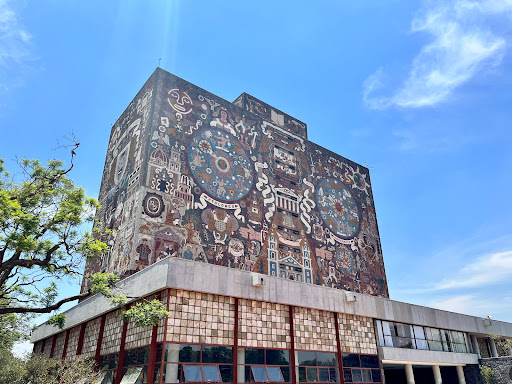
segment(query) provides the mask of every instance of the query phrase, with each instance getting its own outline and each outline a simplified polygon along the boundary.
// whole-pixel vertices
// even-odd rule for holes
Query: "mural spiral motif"
[[[235,138],[228,133],[213,129],[208,129],[196,133],[190,142],[188,149],[188,162],[193,175],[198,184],[210,195],[215,198],[226,202],[239,200],[247,195],[251,189],[253,182],[253,176],[251,163],[247,154]]]
[[[355,236],[359,228],[359,211],[356,203],[354,199],[346,186],[338,180],[326,178],[319,185],[317,195],[317,202],[322,218],[331,231],[337,235],[344,238],[351,238]]]

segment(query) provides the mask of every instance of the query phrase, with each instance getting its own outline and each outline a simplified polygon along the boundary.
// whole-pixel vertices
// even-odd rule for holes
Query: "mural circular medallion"
[[[148,192],[145,197],[143,201],[143,205],[144,213],[149,216],[154,218],[159,216],[163,213],[164,209],[164,203],[162,197],[156,193]]]
[[[336,257],[338,264],[339,265],[341,269],[345,274],[352,275],[356,273],[356,263],[353,256],[352,252],[349,251],[345,249],[341,248],[336,253]]]
[[[252,166],[249,158],[245,151],[235,138],[231,135],[225,132],[213,129],[208,129],[196,133],[191,140],[188,149],[188,161],[193,177],[201,188],[214,198],[227,202],[239,200],[246,196],[251,189],[253,182]]]
[[[357,204],[347,187],[342,183],[336,179],[326,178],[319,184],[317,192],[317,202],[320,213],[325,223],[333,233],[345,239],[354,237],[357,233],[359,229],[359,212]]]

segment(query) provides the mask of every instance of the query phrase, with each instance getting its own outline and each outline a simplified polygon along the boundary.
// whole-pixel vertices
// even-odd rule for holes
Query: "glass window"
[[[252,371],[255,383],[256,382],[266,382],[268,381],[268,377],[266,372],[265,367],[257,367],[253,366],[252,369]]]
[[[366,368],[378,368],[379,366],[379,361],[378,356],[374,355],[360,355],[360,357],[361,367]]]
[[[202,363],[213,363],[217,364],[224,363],[233,363],[232,351],[232,347],[212,346],[203,346],[202,351]]]
[[[359,355],[355,354],[343,354],[342,357],[342,361],[343,367],[360,367]]]
[[[345,369],[343,370],[344,378],[345,383],[351,383],[352,381],[352,370],[350,369]]]
[[[428,340],[428,342],[429,350],[438,351],[442,351],[443,349],[442,343],[439,341],[434,341]]]
[[[416,339],[416,345],[417,349],[422,350],[428,350],[428,344],[426,340],[418,339]]]
[[[123,376],[120,383],[123,384],[133,384],[137,382],[142,373],[143,368],[141,367],[130,367],[132,368],[128,368],[126,372]]]
[[[306,368],[304,367],[299,367],[299,382],[306,382]]]
[[[262,349],[251,349],[247,348],[246,350],[245,348],[245,364],[265,364],[264,360],[264,352],[266,352]]]
[[[391,323],[386,321],[382,321],[383,333],[385,336],[389,336],[391,335],[391,331],[392,325]]]
[[[284,381],[283,376],[280,369],[277,367],[267,367],[267,371],[268,375],[270,381],[277,382],[282,382]]]
[[[337,366],[337,358],[335,353],[323,352],[317,352],[316,354],[318,366]]]
[[[265,363],[268,365],[289,365],[290,363],[290,355],[288,350],[266,350],[266,356]]]
[[[425,339],[425,335],[423,327],[419,326],[415,326],[413,327],[414,333],[414,335],[416,339]]]
[[[233,381],[233,366],[231,365],[220,365],[219,367],[220,373],[222,380],[222,382],[224,382],[228,383]]]
[[[203,381],[201,373],[200,366],[196,365],[184,365],[183,367],[185,378],[186,381],[191,382]]]
[[[324,382],[329,382],[329,368],[319,368],[318,371],[319,381]]]
[[[427,339],[430,340],[437,341],[441,341],[441,336],[440,331],[439,329],[431,328],[427,328],[425,329],[426,331]]]
[[[363,382],[371,382],[372,380],[371,375],[371,371],[368,369],[364,369],[363,368],[362,373]]]
[[[361,369],[352,369],[352,378],[353,382],[362,382],[362,376]]]
[[[316,353],[315,352],[303,351],[299,351],[297,352],[298,358],[298,365],[315,366],[317,365],[316,357]]]
[[[384,337],[382,327],[382,321],[380,320],[376,320],[375,323],[377,330],[378,337],[380,346],[385,346]]]
[[[148,364],[149,362],[150,347],[148,346],[149,347],[141,348],[137,351],[137,359],[136,364],[140,365],[144,364]]]
[[[217,366],[202,366],[202,368],[204,376],[204,381],[209,382],[221,382],[219,370]]]
[[[200,362],[201,349],[201,345],[180,345],[179,354],[179,362]]]
[[[317,370],[316,368],[307,368],[307,381],[310,382],[314,382],[318,381]]]
[[[381,373],[379,369],[373,369],[371,370],[372,374],[372,382],[380,382],[382,381],[381,377]]]
[[[129,366],[136,365],[137,363],[137,350],[131,350],[125,352],[125,356],[123,366]]]

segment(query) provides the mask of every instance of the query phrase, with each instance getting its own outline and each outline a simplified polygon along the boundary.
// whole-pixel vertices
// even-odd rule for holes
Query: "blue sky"
[[[116,120],[161,60],[161,67],[226,99],[232,100],[245,91],[307,123],[309,139],[354,161],[369,166],[391,298],[402,301],[503,320],[512,321],[512,275],[511,190],[512,54],[512,0],[463,0],[425,1],[371,0],[351,2],[325,1],[143,1],[12,1],[0,0],[0,153],[12,170],[15,157],[68,159],[65,151],[54,150],[58,141],[73,131],[81,143],[72,177],[92,196],[97,197],[111,125]],[[66,290],[71,294],[78,290],[77,286]]]

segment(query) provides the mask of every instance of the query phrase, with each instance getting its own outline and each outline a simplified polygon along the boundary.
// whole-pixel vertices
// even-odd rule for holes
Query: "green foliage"
[[[47,322],[50,326],[51,325],[58,327],[59,329],[63,329],[66,321],[66,316],[62,314],[58,313],[50,317]]]
[[[11,177],[5,170],[4,161],[0,161],[0,300],[5,300],[9,304],[0,307],[0,314],[13,313],[50,313],[68,301],[76,300],[78,297],[57,302],[58,292],[55,280],[67,278],[79,278],[82,274],[84,261],[87,256],[91,257],[105,253],[108,249],[107,245],[99,240],[102,236],[93,237],[91,232],[83,230],[83,225],[93,222],[95,211],[99,206],[97,201],[86,196],[83,189],[76,186],[66,175],[71,171],[74,151],[79,146],[76,143],[72,153],[71,166],[65,170],[61,161],[51,160],[45,166],[36,160],[23,159],[20,163],[21,173],[15,177]]]
[[[23,159],[19,164],[22,172],[16,177],[11,177],[6,171],[4,161],[0,159],[0,316],[11,314],[34,314],[49,313],[53,315],[47,323],[63,329],[66,320],[65,316],[57,312],[63,304],[95,294],[103,294],[115,308],[127,304],[127,297],[115,291],[115,286],[120,278],[112,273],[96,273],[90,277],[89,291],[58,300],[59,295],[57,281],[64,279],[77,279],[83,276],[85,259],[102,255],[108,252],[108,246],[102,241],[112,232],[108,230],[100,231],[101,223],[95,226],[92,231],[85,231],[82,227],[93,222],[95,213],[99,206],[95,199],[87,197],[84,190],[76,185],[67,176],[73,167],[73,159],[79,144],[75,143],[71,152],[71,166],[66,169],[61,161],[52,160],[43,165],[37,160]],[[123,315],[125,319],[133,318],[138,325],[152,325],[167,314],[161,303],[145,301],[134,306]],[[10,345],[22,336],[12,329],[4,344]],[[10,322],[17,317],[0,317],[0,321]]]
[[[24,383],[19,379],[27,374],[26,373],[25,362],[22,360],[17,358],[8,350],[2,349],[0,352],[0,383]]]
[[[29,321],[30,317],[10,313],[6,314],[0,315],[0,351],[5,350],[10,351],[15,343],[16,342],[28,339],[30,332]]]
[[[78,356],[74,359],[64,361],[51,359],[43,355],[36,355],[23,359],[15,357],[8,351],[0,351],[0,383],[31,384],[95,384],[100,378],[100,374],[94,371],[94,366],[95,362],[82,356]]]
[[[485,384],[494,384],[494,374],[491,368],[483,365],[481,365],[479,366],[480,370],[480,374]]]
[[[160,319],[168,316],[169,315],[164,304],[158,300],[154,299],[150,301],[139,302],[131,306],[128,310],[124,311],[122,316],[125,321],[132,320],[136,325],[143,326],[150,326],[157,325]]]

